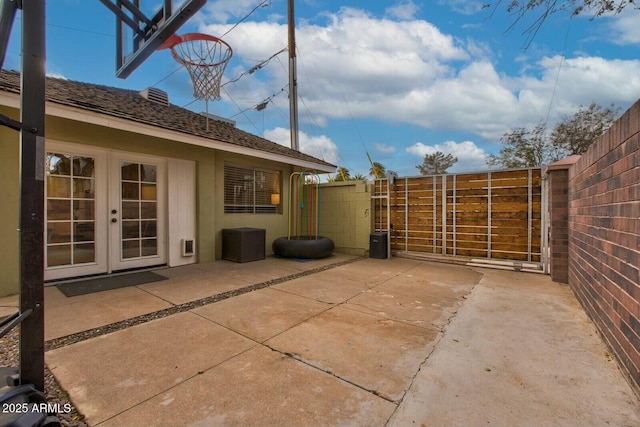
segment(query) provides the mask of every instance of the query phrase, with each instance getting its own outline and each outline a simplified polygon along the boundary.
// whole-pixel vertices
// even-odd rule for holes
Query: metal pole
[[[296,57],[295,29],[294,6],[294,0],[288,0],[288,40],[289,62],[289,86],[290,118],[291,148],[299,152],[298,118],[297,97],[297,80]]]
[[[22,2],[22,67],[21,94],[21,121],[24,127],[21,133],[21,197],[20,220],[20,311],[34,310],[23,322],[20,329],[20,379],[22,384],[31,383],[40,391],[44,391],[44,241],[44,164],[45,148],[44,144],[45,102],[45,0],[31,0]]]
[[[387,177],[387,187],[386,202],[387,208],[386,212],[387,220],[387,259],[391,259],[392,255],[391,254],[391,239],[393,231],[391,225],[391,216],[390,209],[391,211],[390,197],[390,193],[391,179]]]
[[[409,183],[408,182],[409,177],[406,177],[405,180],[405,222],[405,251],[409,252],[408,251],[408,245],[409,223],[409,213],[408,215],[409,208],[409,204],[408,195],[409,197],[408,187]]]
[[[18,7],[17,0],[3,0],[0,6],[0,69],[4,64],[5,56],[14,22],[16,13]]]
[[[447,197],[446,193],[447,191],[447,179],[446,175],[442,175],[442,193],[441,197],[442,203],[442,254],[447,256],[447,205],[446,207]]]
[[[488,181],[487,185],[488,197],[488,206],[487,210],[488,216],[487,228],[488,232],[487,237],[488,235],[487,248],[487,258],[491,258],[492,250],[492,176],[491,172],[488,172],[487,177]]]

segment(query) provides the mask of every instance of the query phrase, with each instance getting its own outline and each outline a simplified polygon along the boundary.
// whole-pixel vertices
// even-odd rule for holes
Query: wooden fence
[[[540,168],[401,178],[377,180],[375,184],[374,197],[376,231],[389,231],[390,250],[415,252],[439,255],[513,261],[542,264],[545,228],[543,218],[544,191]]]

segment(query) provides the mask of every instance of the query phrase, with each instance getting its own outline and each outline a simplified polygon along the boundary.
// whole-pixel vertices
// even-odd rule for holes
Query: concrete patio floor
[[[443,264],[399,258],[378,261],[337,254],[330,258],[305,262],[274,258],[240,264],[225,261],[159,270],[168,280],[67,299],[55,286],[45,289],[47,350],[46,363],[91,426],[214,426],[229,425],[252,426],[468,426],[477,425],[640,426],[640,403],[568,287],[552,282],[548,276]],[[81,332],[91,330],[105,334],[88,338]],[[216,301],[202,300],[220,294],[227,296]]]

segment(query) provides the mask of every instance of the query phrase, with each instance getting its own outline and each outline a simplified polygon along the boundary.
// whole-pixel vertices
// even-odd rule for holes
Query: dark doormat
[[[165,277],[150,271],[141,272],[125,274],[114,276],[90,279],[78,281],[59,284],[55,286],[66,296],[70,297],[82,295],[120,288],[137,285],[159,281],[168,279]]]

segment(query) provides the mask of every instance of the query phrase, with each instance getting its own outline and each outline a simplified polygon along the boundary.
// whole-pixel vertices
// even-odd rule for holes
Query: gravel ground
[[[59,413],[58,418],[63,426],[76,427],[86,427],[87,425],[83,420],[84,418],[76,409],[70,401],[67,394],[59,385],[49,369],[45,366],[45,393],[49,403],[62,405],[71,404],[71,411],[67,413]],[[15,327],[12,331],[0,339],[0,367],[14,367],[19,365],[19,327]]]

